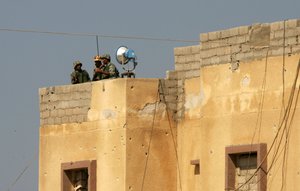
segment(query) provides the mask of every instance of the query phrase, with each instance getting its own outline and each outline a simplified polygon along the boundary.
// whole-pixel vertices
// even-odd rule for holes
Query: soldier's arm
[[[73,72],[71,75],[71,83],[74,84],[78,83],[78,78],[76,74],[76,72]]]

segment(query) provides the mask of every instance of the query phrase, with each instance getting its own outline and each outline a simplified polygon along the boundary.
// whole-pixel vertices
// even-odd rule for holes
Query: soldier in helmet
[[[119,77],[119,73],[116,67],[113,63],[110,62],[111,59],[109,54],[103,54],[105,55],[101,55],[100,57],[102,64],[102,66],[98,68],[95,68],[94,72],[101,76],[101,80],[104,79],[114,78],[118,78]]]
[[[80,83],[89,82],[90,80],[90,78],[88,72],[85,70],[81,69],[82,65],[83,64],[79,61],[75,61],[74,63],[73,61],[73,66],[74,70],[71,74],[71,82],[72,84],[76,84]]]
[[[101,80],[102,76],[102,73],[98,71],[104,68],[102,67],[104,66],[101,61],[101,59],[99,55],[98,55],[94,57],[95,67],[93,75],[92,81],[96,81]]]

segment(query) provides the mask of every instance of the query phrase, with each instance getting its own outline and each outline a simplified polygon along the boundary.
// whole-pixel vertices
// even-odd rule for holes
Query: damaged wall
[[[41,107],[40,150],[39,179],[39,190],[44,191],[61,188],[61,164],[65,163],[89,160],[96,160],[97,170],[97,190],[140,190],[142,186],[146,190],[166,190],[171,189],[176,191],[176,169],[174,141],[172,135],[174,128],[174,124],[170,122],[166,113],[166,105],[160,101],[158,92],[159,80],[155,79],[116,79],[82,84],[45,88],[40,89]],[[56,110],[63,110],[76,109],[80,110],[84,120],[77,121],[74,111],[71,115],[75,120],[52,120],[54,112],[61,113]],[[46,116],[43,114],[48,108],[50,115]],[[69,99],[65,99],[61,94],[68,94]],[[68,117],[67,111],[59,117]],[[84,102],[76,104],[75,109],[71,102]],[[64,108],[56,107],[63,104]]]
[[[182,114],[177,116],[178,153],[180,160],[178,171],[181,175],[177,190],[189,191],[194,190],[234,190],[234,188],[227,185],[228,175],[226,175],[226,148],[236,146],[265,144],[269,150],[275,138],[276,143],[265,161],[267,166],[265,170],[268,171],[266,181],[250,181],[253,187],[249,190],[280,190],[283,186],[284,190],[299,190],[300,186],[296,180],[299,176],[299,164],[300,152],[296,149],[299,143],[300,131],[299,126],[300,122],[299,105],[295,100],[298,93],[294,94],[293,104],[288,106],[289,100],[292,90],[298,92],[299,78],[295,89],[291,88],[298,72],[297,67],[300,56],[300,46],[299,41],[300,29],[299,20],[288,20],[269,24],[257,24],[201,34],[201,45],[175,48],[175,70],[170,73],[181,81],[182,96],[183,104],[179,103],[177,112]],[[288,122],[283,122],[284,113],[287,108],[295,113],[289,115]],[[200,174],[195,173],[196,166],[191,164],[195,160],[200,160],[199,168]],[[275,136],[282,137],[282,141],[278,140]],[[290,129],[289,133],[287,136],[287,129]],[[280,154],[274,155],[279,150]],[[259,182],[264,182],[261,186]]]

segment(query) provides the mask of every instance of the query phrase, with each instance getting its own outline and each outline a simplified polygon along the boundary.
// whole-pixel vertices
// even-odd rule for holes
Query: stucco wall
[[[176,167],[174,141],[176,142],[176,138],[172,137],[171,128],[174,132],[174,125],[169,122],[165,103],[160,100],[159,91],[159,79],[116,79],[75,85],[46,88],[40,90],[41,97],[50,90],[52,91],[51,95],[55,98],[57,89],[72,89],[76,87],[77,91],[73,90],[73,94],[82,93],[82,89],[87,88],[89,93],[89,103],[82,109],[86,111],[84,121],[78,121],[74,120],[52,124],[49,124],[47,117],[43,118],[44,122],[40,128],[40,153],[39,176],[39,190],[44,191],[59,190],[61,185],[61,163],[89,160],[96,160],[97,164],[97,190],[140,190],[142,186],[146,190],[176,190]],[[63,105],[73,100],[71,95],[67,100],[58,98],[54,101],[56,105]],[[47,104],[52,105],[52,100],[45,102],[41,101],[41,116],[44,111],[44,108],[48,108]],[[58,108],[52,106],[52,111]]]
[[[267,159],[267,163],[269,172],[267,176],[267,190],[280,190],[282,183],[287,190],[296,190],[300,189],[300,184],[295,180],[300,177],[299,172],[299,163],[300,153],[298,148],[300,133],[299,123],[300,121],[299,104],[291,106],[287,126],[280,126],[284,114],[283,107],[288,109],[288,102],[293,83],[297,72],[297,67],[300,55],[295,55],[286,57],[284,70],[284,82],[283,79],[283,62],[282,57],[271,57],[245,62],[241,62],[237,70],[232,71],[230,68],[231,64],[213,65],[202,67],[200,71],[200,77],[191,79],[185,81],[185,117],[178,125],[178,141],[180,161],[181,182],[183,189],[187,191],[194,190],[225,190],[225,147],[235,145],[248,145],[262,143],[266,143],[269,150],[276,136],[278,136],[275,146],[271,149]],[[200,159],[200,175],[194,175],[194,166],[190,164],[190,160]],[[285,155],[287,160],[283,167],[283,159],[285,151],[287,151]],[[289,130],[289,137],[286,139],[286,133],[283,129]],[[296,99],[298,89],[298,85],[294,97],[294,104]],[[282,92],[283,88],[285,97],[283,106]],[[280,150],[280,154],[274,157],[275,152]],[[292,117],[292,111],[296,111],[294,117]],[[282,142],[279,141],[282,135]],[[287,178],[282,181],[282,177]],[[299,86],[299,78],[297,83]],[[288,144],[284,143],[288,140]]]

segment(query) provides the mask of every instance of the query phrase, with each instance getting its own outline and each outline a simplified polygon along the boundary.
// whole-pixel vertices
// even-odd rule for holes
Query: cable
[[[173,132],[171,124],[171,121],[168,108],[169,108],[165,97],[164,89],[162,85],[161,80],[159,80],[159,86],[161,87],[162,91],[163,98],[164,102],[166,105],[166,111],[169,124],[169,126],[171,134],[174,147],[176,158],[176,160],[178,171],[179,180],[180,190],[182,190],[181,175],[180,167],[179,164],[179,160],[177,148]]]
[[[150,148],[152,140],[154,127],[154,123],[156,115],[157,109],[157,105],[159,104],[158,100],[159,96],[159,86],[158,88],[157,96],[156,100],[155,105],[153,118],[151,126],[151,129],[150,138],[147,150],[147,156],[145,165],[144,172],[143,176],[142,181],[141,191],[143,191],[145,179],[146,174],[147,170],[148,161],[150,154]]]
[[[7,191],[10,191],[16,184],[21,178],[27,170],[35,160],[37,158],[38,154],[36,153],[33,158],[25,167],[21,172],[12,183],[8,188]]]
[[[32,33],[45,34],[56,35],[75,36],[97,37],[106,38],[123,39],[142,40],[157,41],[176,42],[196,43],[198,43],[201,41],[197,40],[188,40],[180,39],[162,38],[145,37],[141,36],[130,36],[112,35],[105,35],[93,33],[80,33],[62,32],[46,31],[34,30],[18,29],[0,28],[0,31],[14,32],[27,33]]]
[[[289,98],[288,104],[284,113],[284,115],[277,132],[269,149],[267,153],[260,164],[259,165],[256,170],[250,178],[244,183],[234,190],[235,191],[239,190],[240,188],[244,186],[257,174],[258,170],[260,170],[262,165],[265,161],[270,153],[274,145],[275,141],[278,137],[281,130],[283,128],[282,134],[280,137],[279,145],[277,149],[274,151],[275,153],[270,166],[268,170],[265,175],[267,175],[270,171],[272,168],[274,164],[274,162],[278,154],[280,144],[282,140],[284,133],[283,133],[287,127],[282,125],[285,124],[285,121],[288,120],[290,112],[294,98],[294,94],[295,92],[296,86],[298,79],[300,68],[300,58],[297,66],[296,75],[293,83],[291,92]],[[296,97],[296,104],[298,101],[298,94]],[[294,115],[295,112],[293,112],[293,115]],[[291,119],[293,119],[293,116],[292,117]]]

